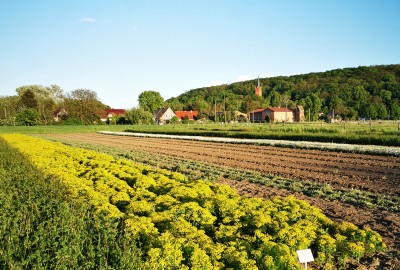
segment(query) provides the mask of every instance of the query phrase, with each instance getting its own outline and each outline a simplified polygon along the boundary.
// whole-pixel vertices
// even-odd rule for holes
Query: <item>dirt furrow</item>
[[[373,192],[382,192],[394,195],[400,195],[400,171],[399,167],[400,157],[384,157],[361,154],[344,153],[312,150],[306,150],[254,145],[244,145],[189,141],[170,139],[144,138],[113,136],[98,134],[71,134],[69,135],[57,135],[57,137],[95,143],[127,149],[145,151],[187,159],[212,163],[224,166],[258,171],[264,174],[275,175],[295,179],[316,181],[328,183],[335,188],[356,188]],[[347,163],[343,160],[352,160]]]

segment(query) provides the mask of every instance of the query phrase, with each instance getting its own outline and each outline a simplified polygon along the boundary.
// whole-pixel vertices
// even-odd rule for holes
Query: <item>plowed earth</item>
[[[395,196],[400,196],[400,157],[345,153],[328,151],[287,148],[268,146],[205,142],[169,139],[113,136],[98,134],[58,134],[51,137],[88,143],[115,147],[133,151],[144,151],[158,155],[172,156],[181,159],[199,161],[232,168],[256,171],[266,175],[276,175],[291,179],[306,180],[330,184],[333,188],[344,189],[354,188],[370,192]],[[400,255],[400,214],[386,211],[359,208],[339,201],[329,201],[283,190],[268,187],[243,181],[238,182],[228,179],[222,179],[221,181],[237,189],[239,193],[250,196],[266,198],[276,195],[285,195],[294,194],[297,198],[306,200],[323,211],[327,216],[337,221],[348,221],[360,226],[367,225],[380,233],[391,250],[390,258],[383,258],[384,264],[377,268],[392,269],[400,269],[400,265],[396,258]]]

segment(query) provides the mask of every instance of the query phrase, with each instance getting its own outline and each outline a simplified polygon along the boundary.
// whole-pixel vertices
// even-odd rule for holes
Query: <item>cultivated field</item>
[[[323,210],[326,215],[337,221],[347,221],[352,222],[359,226],[369,226],[380,233],[390,248],[389,253],[382,260],[380,264],[375,261],[368,262],[377,268],[396,269],[400,267],[398,260],[400,256],[400,157],[345,153],[329,151],[299,149],[254,145],[245,145],[175,140],[171,139],[143,138],[113,136],[90,133],[91,134],[67,134],[47,135],[46,137],[60,140],[104,147],[114,154],[133,158],[137,161],[145,163],[154,159],[159,166],[180,171],[201,171],[204,175],[205,167],[212,168],[214,177],[209,177],[221,182],[226,183],[237,189],[240,193],[250,196],[267,198],[274,195],[284,195],[293,194],[300,199],[304,199]],[[184,167],[187,161],[201,164],[202,168],[195,166],[189,169]],[[138,152],[138,156],[133,155]]]
[[[349,269],[359,265],[361,259],[373,258],[387,249],[378,233],[366,227],[360,228],[349,222],[335,222],[327,217],[317,208],[292,196],[263,200],[240,195],[228,186],[202,180],[194,181],[179,173],[133,162],[125,158],[112,157],[106,148],[98,151],[76,147],[20,134],[0,135],[0,168],[1,178],[0,201],[3,207],[0,217],[0,237],[8,241],[0,243],[1,250],[0,265],[2,269],[70,268],[75,269],[257,269],[301,269],[296,253],[298,249],[311,248],[316,258],[312,265],[319,269]],[[363,261],[371,266],[379,267],[389,260],[381,261],[375,257],[373,261]]]

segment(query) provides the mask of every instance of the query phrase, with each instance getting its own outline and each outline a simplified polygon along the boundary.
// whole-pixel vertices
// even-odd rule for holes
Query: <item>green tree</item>
[[[44,87],[40,85],[26,85],[18,88],[16,90],[21,99],[21,103],[25,105],[24,107],[26,108],[26,102],[27,102],[34,97],[36,101],[36,106],[31,108],[37,109],[40,117],[40,121],[44,124],[46,124],[52,120],[52,113],[56,108],[63,100],[63,92],[61,88],[56,85],[52,85],[48,87]],[[28,101],[26,99],[28,94]],[[29,96],[33,94],[33,97]]]
[[[380,103],[381,104],[378,104],[376,109],[377,111],[377,117],[380,119],[386,119],[388,117],[388,113],[386,108],[384,104]]]
[[[186,108],[188,110],[193,110],[197,111],[201,114],[203,113],[208,115],[213,109],[211,105],[201,97],[196,97],[189,100],[188,105]]]
[[[263,98],[253,94],[243,98],[241,109],[242,112],[248,113],[256,109],[263,108]]]
[[[25,126],[34,126],[38,124],[39,120],[39,115],[36,109],[32,108],[27,108],[29,109],[25,109],[17,114],[16,116],[16,120],[17,124]]]
[[[0,97],[0,119],[2,124],[11,124],[11,123],[16,115],[19,107],[19,97],[17,96],[3,96],[5,97]]]
[[[268,97],[270,99],[270,103],[272,107],[281,107],[282,103],[282,97],[280,93],[275,90],[271,91],[271,92]]]
[[[141,93],[138,98],[139,106],[141,108],[145,111],[151,112],[152,113],[158,109],[164,107],[164,100],[162,96],[161,96],[159,92],[149,90]]]
[[[99,100],[96,92],[88,89],[78,89],[69,93],[65,99],[64,106],[70,118],[78,118],[82,124],[91,124],[99,122],[100,118],[107,106],[105,105]]]
[[[127,110],[126,115],[127,119],[133,124],[151,124],[153,121],[153,114],[147,111],[146,111],[142,108],[133,108],[129,110]]]
[[[389,104],[391,100],[392,96],[392,92],[390,91],[385,90],[381,90],[380,92],[379,90],[379,95],[385,104]]]
[[[180,100],[176,98],[172,98],[168,100],[165,103],[166,107],[170,107],[173,111],[182,111],[183,109],[183,104],[179,101]]]
[[[391,118],[395,120],[399,120],[400,118],[400,107],[396,101],[395,101],[393,102],[392,103],[390,109]]]
[[[27,90],[23,92],[20,96],[21,109],[30,109],[28,108],[37,109],[38,107],[38,103],[36,99],[35,95],[32,90],[28,89]]]
[[[307,96],[305,99],[301,100],[300,105],[304,105],[306,116],[307,119],[310,119],[310,121],[316,121],[318,120],[318,116],[322,109],[322,101],[318,96],[317,94],[313,93],[312,93],[308,95]]]
[[[376,119],[378,115],[377,109],[376,109],[375,105],[371,104],[369,104],[366,108],[366,116],[370,119]]]
[[[351,103],[352,103],[354,108],[361,113],[363,108],[367,106],[369,97],[370,97],[370,93],[365,90],[363,86],[356,86],[353,90]]]
[[[353,119],[353,120],[357,119],[359,115],[358,114],[358,113],[355,109],[351,107],[350,109],[349,107],[348,118],[349,119]]]

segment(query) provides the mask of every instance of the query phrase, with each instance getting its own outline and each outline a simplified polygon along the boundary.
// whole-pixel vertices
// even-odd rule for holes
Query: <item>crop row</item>
[[[327,200],[338,200],[359,207],[370,209],[376,209],[376,208],[393,212],[400,212],[400,198],[396,196],[392,196],[380,193],[373,193],[366,191],[355,189],[336,189],[327,183],[320,183],[310,180],[302,181],[293,179],[285,178],[274,175],[267,175],[252,171],[247,170],[243,170],[194,161],[165,156],[160,156],[153,153],[150,154],[142,151],[131,151],[110,147],[87,144],[64,140],[65,144],[82,147],[107,153],[116,157],[129,159],[133,161],[148,165],[182,173],[191,180],[197,180],[201,179],[206,180],[215,181],[222,177],[238,181],[247,181],[264,185],[270,187],[288,190],[295,192],[299,192],[312,197],[318,197]]]
[[[20,135],[3,135],[4,139],[24,155],[33,164],[46,175],[60,179],[71,191],[72,196],[82,198],[95,207],[98,214],[105,213],[109,219],[123,220],[126,233],[138,242],[144,255],[146,267],[154,269],[208,269],[231,268],[254,269],[296,269],[300,267],[295,254],[296,249],[311,248],[316,258],[316,263],[324,267],[343,266],[351,260],[357,260],[367,254],[383,251],[385,247],[380,235],[368,228],[360,229],[350,223],[336,224],[322,214],[320,210],[292,197],[265,200],[241,197],[231,187],[200,181],[189,181],[181,174],[153,168],[93,151],[71,147],[37,138]]]

